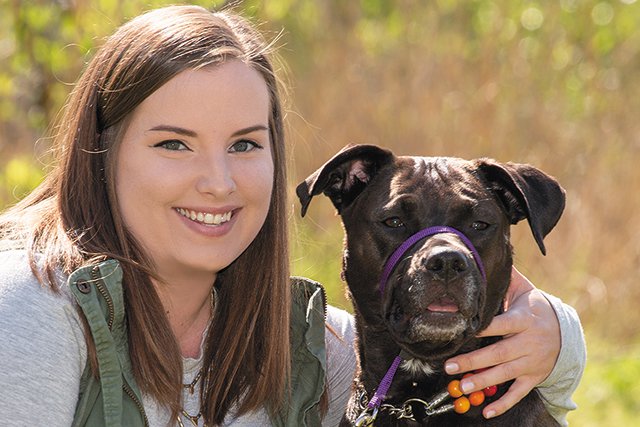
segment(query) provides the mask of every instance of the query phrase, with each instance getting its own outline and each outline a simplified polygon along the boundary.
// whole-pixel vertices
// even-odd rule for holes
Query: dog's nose
[[[431,253],[423,259],[423,263],[426,269],[437,278],[443,280],[448,281],[456,278],[460,275],[465,273],[468,269],[470,264],[468,258],[460,251],[452,249],[444,249]]]

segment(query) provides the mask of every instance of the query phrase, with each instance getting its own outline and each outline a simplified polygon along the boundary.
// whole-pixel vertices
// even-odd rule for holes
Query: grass
[[[579,408],[568,415],[569,425],[584,427],[611,427],[636,425],[640,404],[640,345],[619,345],[596,338],[591,339],[587,332],[588,360],[585,372],[581,383],[574,395],[574,399]]]

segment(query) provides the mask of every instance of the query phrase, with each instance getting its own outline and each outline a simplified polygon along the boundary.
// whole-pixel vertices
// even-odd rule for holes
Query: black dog
[[[441,157],[396,157],[388,150],[369,145],[347,146],[297,187],[303,217],[313,196],[322,193],[329,197],[341,216],[346,234],[343,261],[343,272],[355,310],[360,368],[349,407],[341,425],[414,426],[557,426],[535,391],[502,416],[487,420],[481,414],[482,407],[505,393],[510,384],[504,384],[478,398],[467,412],[462,397],[458,414],[453,409],[445,389],[452,379],[443,372],[444,361],[453,355],[470,351],[495,342],[494,338],[476,339],[477,333],[487,327],[495,315],[501,312],[512,269],[512,248],[509,241],[510,227],[526,217],[540,250],[545,253],[543,240],[560,218],[565,202],[564,191],[554,179],[532,166],[512,163],[501,164],[490,159],[466,160]],[[387,391],[374,398],[374,394],[389,368],[399,355],[402,361]],[[367,410],[367,401],[385,399]]]

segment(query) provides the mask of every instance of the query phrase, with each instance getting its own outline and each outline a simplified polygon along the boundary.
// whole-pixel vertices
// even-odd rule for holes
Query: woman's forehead
[[[160,123],[178,126],[196,131],[212,126],[232,127],[237,126],[246,127],[261,124],[267,125],[269,121],[270,102],[268,86],[261,74],[247,64],[237,60],[233,60],[214,66],[186,70],[173,77],[145,99],[133,112],[131,121],[144,127],[153,126]]]

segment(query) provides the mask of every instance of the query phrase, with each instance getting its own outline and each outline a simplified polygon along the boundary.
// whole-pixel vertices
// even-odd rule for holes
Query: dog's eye
[[[397,217],[392,217],[383,221],[384,225],[391,228],[396,228],[404,226],[404,223]]]
[[[481,221],[476,221],[472,223],[471,227],[475,230],[479,231],[486,230],[489,226],[489,224],[485,222]]]

